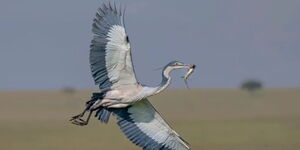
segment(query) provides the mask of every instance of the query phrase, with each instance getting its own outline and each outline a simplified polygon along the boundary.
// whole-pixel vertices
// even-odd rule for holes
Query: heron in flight
[[[93,112],[95,112],[95,117],[104,123],[108,123],[111,113],[117,117],[117,123],[121,129],[130,141],[146,150],[190,150],[188,145],[162,118],[147,98],[161,92],[168,87],[171,82],[170,71],[177,69],[188,69],[190,74],[196,65],[187,65],[178,61],[173,61],[169,63],[163,68],[162,75],[162,81],[157,87],[150,87],[139,83],[136,78],[132,62],[130,42],[125,30],[124,19],[124,10],[109,3],[101,6],[97,11],[96,16],[93,22],[92,31],[94,35],[90,48],[90,65],[95,84],[100,86],[100,93],[94,93],[89,101],[86,102],[86,107],[83,112],[75,116],[70,120],[74,124],[83,126],[87,124]],[[82,119],[87,111],[89,113],[86,119]]]

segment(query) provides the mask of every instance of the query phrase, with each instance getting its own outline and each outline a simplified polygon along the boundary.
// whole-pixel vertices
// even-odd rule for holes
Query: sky
[[[156,68],[162,67],[172,60],[177,60],[189,64],[197,64],[196,70],[189,79],[190,87],[197,88],[232,88],[239,87],[240,83],[248,79],[256,79],[262,81],[266,87],[300,87],[300,0],[253,0],[249,1],[233,0],[191,0],[187,1],[179,0],[116,0],[117,4],[126,5],[125,26],[131,42],[133,60],[138,80],[145,85],[155,86],[161,82],[161,71],[155,71]],[[97,0],[86,1],[80,0],[0,0],[0,90],[39,89],[60,89],[66,87],[85,89],[96,88],[91,76],[88,58],[90,42],[92,38],[91,28],[92,20],[98,7],[105,1]],[[179,77],[187,71],[181,70],[172,72],[173,82],[170,88],[184,88],[184,81]]]

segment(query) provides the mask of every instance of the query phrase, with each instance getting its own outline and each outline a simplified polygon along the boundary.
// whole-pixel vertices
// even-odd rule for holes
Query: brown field
[[[191,91],[175,90],[170,90],[149,99],[176,131],[190,143],[193,150],[300,150],[300,89],[268,89],[260,91],[252,95],[244,91],[232,89],[200,89]],[[129,142],[121,132],[116,124],[113,118],[108,125],[101,124],[94,117],[88,126],[82,127],[76,126],[68,122],[69,118],[82,110],[84,102],[89,99],[91,91],[80,91],[73,94],[56,91],[38,91],[18,92],[0,92],[0,150],[136,150],[140,149]]]

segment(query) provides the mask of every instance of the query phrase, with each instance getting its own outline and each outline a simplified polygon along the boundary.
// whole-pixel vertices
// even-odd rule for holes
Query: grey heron
[[[92,31],[94,35],[90,48],[90,65],[93,78],[96,85],[99,85],[100,93],[93,93],[91,100],[86,102],[86,107],[83,112],[75,116],[70,120],[74,124],[83,126],[87,125],[92,113],[96,111],[95,115],[102,123],[108,123],[111,113],[117,117],[117,123],[121,129],[130,141],[146,150],[190,150],[189,146],[162,118],[147,98],[159,93],[168,87],[171,82],[170,71],[177,69],[186,69],[193,70],[196,65],[187,65],[178,61],[173,61],[169,63],[163,68],[162,75],[162,81],[158,86],[152,87],[140,84],[137,80],[135,74],[131,56],[131,49],[128,37],[125,30],[124,21],[124,11],[120,8],[118,10],[116,6],[109,3],[101,6],[98,10],[95,18],[93,22]],[[90,112],[85,120],[82,119],[86,112]],[[193,72],[190,70],[187,77]]]

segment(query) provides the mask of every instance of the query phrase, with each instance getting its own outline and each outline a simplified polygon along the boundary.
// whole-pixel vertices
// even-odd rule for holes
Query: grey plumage
[[[99,120],[103,123],[108,123],[111,113],[111,110],[106,108],[99,108],[96,112],[95,117],[99,118],[97,119]]]

